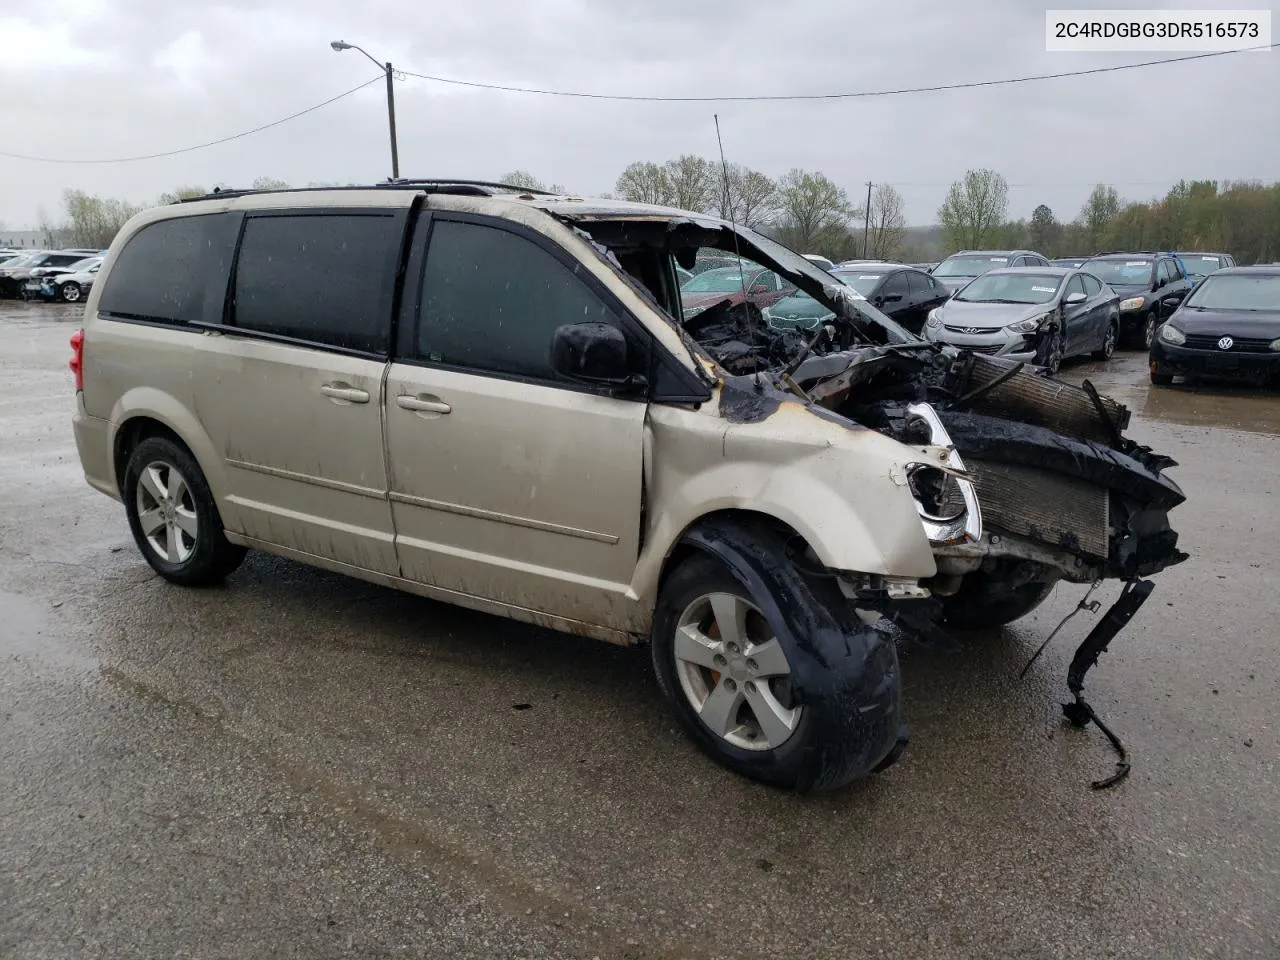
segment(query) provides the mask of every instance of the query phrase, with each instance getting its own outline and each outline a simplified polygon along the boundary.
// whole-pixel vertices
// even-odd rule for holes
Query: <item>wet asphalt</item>
[[[1090,699],[1130,748],[1134,772],[1119,788],[1095,793],[1088,782],[1113,770],[1113,757],[1098,731],[1066,728],[1060,714],[1067,663],[1091,618],[1076,617],[1022,681],[1017,671],[1085,590],[1061,586],[1043,608],[1007,630],[974,635],[954,650],[912,648],[904,653],[905,697],[913,744],[893,769],[840,792],[800,798],[751,784],[713,766],[679,733],[651,678],[646,651],[621,649],[460,610],[256,554],[221,589],[185,590],[157,580],[133,546],[122,508],[83,483],[69,427],[74,391],[66,363],[78,308],[0,302],[0,958],[213,957],[951,958],[1280,957],[1280,600],[1275,572],[1280,550],[1280,393],[1216,388],[1149,389],[1140,353],[1067,368],[1132,407],[1135,437],[1182,462],[1172,473],[1190,498],[1173,516],[1192,560],[1157,577],[1155,595],[1087,680]]]

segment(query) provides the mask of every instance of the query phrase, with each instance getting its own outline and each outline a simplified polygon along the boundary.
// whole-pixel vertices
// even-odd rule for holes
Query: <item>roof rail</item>
[[[177,202],[184,203],[217,198],[230,198],[263,194],[284,193],[300,193],[331,190],[366,190],[407,189],[438,193],[448,193],[479,196],[492,196],[495,191],[546,196],[556,196],[550,191],[520,187],[493,181],[439,178],[406,179],[402,178],[372,184],[308,187],[296,187],[257,189],[214,188],[213,192],[200,196],[184,198]]]

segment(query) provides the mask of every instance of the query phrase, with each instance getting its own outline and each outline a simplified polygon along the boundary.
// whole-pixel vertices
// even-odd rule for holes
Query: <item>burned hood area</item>
[[[851,429],[873,429],[918,449],[930,443],[929,425],[909,408],[928,403],[940,418],[976,491],[982,519],[982,535],[933,545],[938,574],[926,581],[927,599],[881,600],[878,607],[909,637],[928,642],[945,638],[950,629],[995,627],[1019,618],[1038,606],[1060,580],[1097,586],[1108,580],[1122,580],[1124,589],[1077,650],[1067,680],[1073,699],[1063,712],[1079,728],[1095,721],[1121,756],[1114,775],[1093,785],[1105,788],[1129,771],[1123,748],[1082,697],[1084,675],[1149,596],[1154,585],[1146,578],[1186,559],[1168,516],[1186,497],[1166,472],[1176,461],[1125,437],[1131,413],[1086,382],[1077,388],[1023,363],[927,343],[900,327],[835,278],[779,244],[753,233],[697,217],[634,216],[624,219],[602,213],[574,218],[573,223],[638,293],[662,311],[696,355],[720,368],[720,412],[729,421],[763,420],[785,403],[798,403]],[[684,317],[673,264],[691,267],[699,251],[709,248],[769,267],[830,310],[831,316],[804,329],[782,327],[740,296]],[[940,470],[913,482],[913,493],[936,518],[964,515],[959,487]],[[1078,609],[1099,610],[1087,596]]]

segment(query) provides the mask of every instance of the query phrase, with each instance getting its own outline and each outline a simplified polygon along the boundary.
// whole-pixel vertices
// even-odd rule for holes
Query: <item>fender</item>
[[[894,763],[906,745],[907,731],[901,721],[900,674],[893,631],[884,620],[865,624],[832,581],[807,576],[769,546],[778,538],[753,531],[749,522],[712,518],[686,531],[680,542],[715,557],[728,570],[765,614],[789,658],[797,702],[818,713],[811,722],[819,723],[824,734],[814,740],[823,756],[811,769],[858,770],[861,776]],[[820,777],[813,782],[797,785],[800,790],[819,789],[824,785]],[[799,601],[817,595],[819,603]]]
[[[120,396],[111,410],[109,434],[111,482],[119,489],[120,478],[115,475],[115,451],[120,431],[129,420],[140,417],[151,419],[161,423],[179,437],[192,453],[204,474],[226,528],[236,530],[240,528],[238,507],[228,500],[229,487],[224,464],[208,435],[194,414],[170,394],[154,387],[133,387]]]

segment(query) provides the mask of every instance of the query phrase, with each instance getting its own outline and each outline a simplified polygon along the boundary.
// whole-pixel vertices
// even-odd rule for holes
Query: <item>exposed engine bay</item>
[[[1068,683],[1076,700],[1063,709],[1079,727],[1093,719],[1124,755],[1121,747],[1080,696],[1084,673],[1152,590],[1146,578],[1186,559],[1167,514],[1186,498],[1164,472],[1176,462],[1123,436],[1131,417],[1126,407],[1097,393],[1087,381],[1079,388],[1020,363],[927,343],[903,329],[840,281],[786,248],[751,231],[731,229],[710,219],[591,216],[589,209],[571,221],[635,288],[668,314],[696,353],[724,371],[721,407],[728,419],[767,418],[785,398],[798,398],[816,411],[890,436],[914,448],[928,447],[932,438],[924,404],[934,412],[964,466],[961,472],[938,467],[914,471],[909,479],[923,518],[941,530],[965,512],[963,475],[976,491],[981,513],[980,534],[954,527],[948,537],[931,536],[938,572],[908,599],[858,584],[860,601],[875,604],[908,635],[927,640],[946,628],[993,627],[1020,618],[1044,600],[1058,581],[1096,585],[1112,578],[1127,584],[1123,594],[1078,650]],[[769,267],[829,310],[832,316],[805,329],[777,329],[745,297],[726,300],[685,317],[673,263],[690,269],[699,251],[710,248]]]

